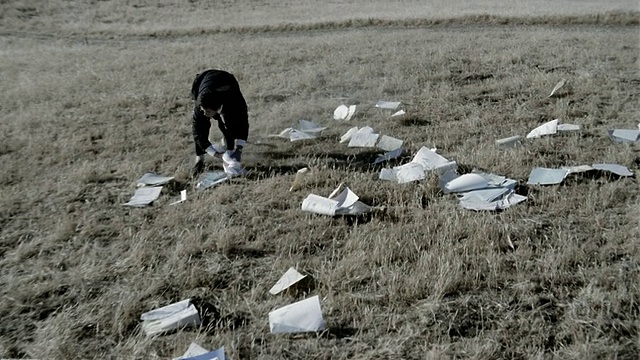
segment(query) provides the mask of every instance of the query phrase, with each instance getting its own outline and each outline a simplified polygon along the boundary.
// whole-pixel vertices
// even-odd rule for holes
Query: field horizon
[[[640,186],[640,143],[615,143],[608,135],[610,129],[637,129],[640,122],[640,11],[637,2],[568,1],[515,2],[479,1],[475,7],[462,2],[435,1],[423,6],[418,1],[329,3],[271,1],[225,2],[169,1],[158,4],[113,0],[80,4],[65,2],[10,1],[0,4],[1,131],[0,216],[0,358],[113,359],[168,359],[182,355],[192,341],[212,351],[224,345],[227,359],[498,359],[636,359],[640,353]],[[193,161],[189,89],[194,75],[207,68],[220,68],[235,74],[249,105],[251,130],[243,161],[251,174],[200,192],[188,174]],[[424,145],[457,162],[460,175],[477,169],[514,179],[525,201],[501,212],[472,211],[461,208],[455,195],[442,193],[435,176],[405,185],[379,180],[380,169],[406,163]],[[327,331],[296,335],[270,334],[268,312],[318,294]],[[188,298],[194,299],[205,320],[203,325],[149,338],[142,332],[140,314]],[[322,216],[301,211],[301,203],[308,194],[325,196],[343,182],[365,203],[383,209],[365,217]],[[405,151],[400,158],[379,166],[370,163],[382,151],[348,147],[338,140],[353,125],[404,140]],[[602,172],[572,174],[557,186],[526,185],[534,167],[553,168],[611,162],[629,168],[635,175],[626,178]],[[147,171],[174,177],[151,207],[124,208],[136,188],[135,181]],[[525,136],[532,128],[554,119],[581,126],[579,131],[523,140],[523,147],[502,150],[494,141],[514,135]],[[318,139],[296,142],[270,137],[303,119],[328,127]],[[267,291],[291,266],[312,279],[299,291],[272,295]],[[378,100],[400,101],[407,115],[396,118],[374,106]],[[333,110],[341,104],[358,106],[350,121],[334,121]],[[311,168],[300,190],[288,191],[298,169]],[[548,92],[563,78],[568,82],[554,98]],[[181,190],[187,190],[188,201],[172,206]],[[219,162],[207,157],[207,170],[221,170]],[[221,137],[214,125],[210,138]]]

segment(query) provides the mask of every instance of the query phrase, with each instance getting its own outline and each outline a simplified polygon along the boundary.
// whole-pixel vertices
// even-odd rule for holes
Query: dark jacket
[[[219,104],[216,108],[222,107],[219,113],[213,117],[217,122],[220,129],[225,139],[226,145],[228,150],[234,150],[235,139],[247,140],[249,128],[247,104],[240,90],[238,82],[232,74],[224,71],[211,69],[203,72],[197,75],[193,82],[191,90],[191,96],[195,103],[193,112],[192,129],[195,145],[196,155],[204,155],[205,151],[211,144],[209,140],[209,132],[211,125],[210,118],[206,116],[200,108],[198,101],[198,96],[204,89],[208,89],[213,92],[219,95]]]

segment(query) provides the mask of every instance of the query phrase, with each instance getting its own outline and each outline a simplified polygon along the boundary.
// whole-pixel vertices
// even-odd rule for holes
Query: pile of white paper
[[[206,349],[195,343],[191,343],[189,347],[185,353],[181,356],[171,360],[225,360],[225,356],[224,347],[222,347],[213,351],[209,351]]]
[[[289,268],[285,273],[269,291],[271,294],[275,295],[289,288],[295,284],[299,282],[307,276],[300,274],[297,270],[293,268]]]
[[[378,177],[383,180],[393,181],[399,183],[406,183],[421,180],[427,177],[431,171],[439,175],[443,174],[449,170],[454,170],[458,167],[455,161],[450,161],[435,152],[435,149],[430,149],[426,147],[422,147],[415,155],[411,162],[390,169],[388,168],[382,169]]]
[[[459,205],[465,209],[476,210],[502,210],[526,200],[526,197],[515,193],[516,181],[502,176],[481,172],[475,170],[471,173],[459,176],[455,171],[449,171],[441,176],[441,186],[445,193],[459,193]]]
[[[280,133],[276,135],[268,135],[274,137],[278,137],[287,138],[291,141],[295,141],[313,139],[317,138],[320,134],[327,127],[322,127],[310,121],[306,120],[299,120],[299,129],[292,128],[288,128],[284,130]]]
[[[309,194],[303,201],[301,210],[313,213],[332,216],[339,215],[359,215],[372,211],[371,207],[359,201],[359,197],[343,184],[340,184],[329,196],[328,198],[313,194]]]
[[[339,120],[346,121],[350,120],[355,113],[356,107],[356,105],[351,105],[347,107],[345,104],[338,106],[334,111],[334,117],[333,115],[334,120]]]
[[[532,185],[552,185],[561,183],[570,174],[592,171],[603,171],[610,172],[619,176],[624,177],[634,176],[634,173],[624,166],[616,164],[606,164],[608,163],[598,164],[589,165],[584,165],[565,167],[556,169],[550,168],[534,168],[530,173],[527,184]]]
[[[325,326],[318,295],[283,307],[275,310],[269,313],[269,321],[271,333],[290,333],[313,332],[324,330]]]
[[[537,138],[546,135],[550,135],[555,134],[558,132],[575,131],[580,130],[580,126],[572,124],[559,124],[559,119],[555,119],[537,127],[527,134],[526,138]]]
[[[142,314],[141,317],[143,330],[148,336],[172,331],[192,326],[199,326],[201,322],[200,316],[195,306],[191,303],[190,298],[182,301],[165,306]]]

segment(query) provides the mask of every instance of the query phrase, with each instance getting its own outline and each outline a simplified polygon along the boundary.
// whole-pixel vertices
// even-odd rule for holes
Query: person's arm
[[[196,151],[196,155],[199,156],[204,155],[209,147],[212,145],[208,138],[211,124],[209,118],[205,116],[203,111],[197,106],[193,110],[192,127],[192,132],[194,140]]]

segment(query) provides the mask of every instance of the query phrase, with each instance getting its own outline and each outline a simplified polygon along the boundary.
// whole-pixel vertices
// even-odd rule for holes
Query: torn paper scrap
[[[562,79],[555,85],[551,92],[548,96],[548,97],[552,97],[556,92],[564,86],[566,82],[566,79]]]
[[[290,192],[296,190],[302,186],[304,178],[308,173],[310,169],[306,167],[302,168],[297,171],[293,182],[289,190]]]
[[[169,204],[170,205],[175,205],[186,201],[187,199],[187,190],[181,190],[180,195],[180,200],[175,201]]]
[[[220,348],[210,352],[208,352],[194,356],[190,357],[182,357],[179,359],[184,360],[225,360],[224,346]]]
[[[138,188],[128,202],[123,204],[123,206],[142,207],[149,205],[159,197],[163,186],[158,186],[156,187],[146,187]]]
[[[288,269],[285,273],[269,291],[271,294],[275,295],[289,288],[293,285],[297,283],[307,276],[300,274],[297,270],[292,267]]]
[[[634,174],[633,172],[626,167],[621,165],[615,164],[597,164],[593,163],[592,168],[596,170],[612,172],[613,173],[620,176],[625,177],[633,176]]]
[[[531,172],[529,176],[527,184],[530,185],[545,185],[558,184],[562,182],[568,174],[570,170],[564,169],[536,168],[534,168]]]
[[[371,211],[371,207],[359,201],[359,197],[343,184],[340,184],[331,194],[328,199],[327,198],[313,194],[309,194],[303,201],[301,210],[313,213],[332,216],[339,215],[360,215]]]
[[[366,126],[357,130],[357,131],[352,134],[348,146],[351,147],[374,147],[378,139],[379,134],[374,133],[374,130],[370,127]]]
[[[375,107],[383,109],[387,109],[394,110],[398,108],[400,106],[401,102],[385,101],[384,101],[381,100],[376,103]]]
[[[556,128],[557,131],[565,132],[574,131],[579,131],[580,129],[580,125],[574,124],[558,124]]]
[[[347,121],[351,119],[351,118],[354,114],[356,109],[356,105],[351,105],[347,107],[345,104],[338,106],[334,111],[334,120],[342,120]]]
[[[385,135],[381,135],[383,136],[380,136],[377,142],[376,147],[382,150],[387,151],[391,151],[400,148],[403,144],[403,140],[402,140]]]
[[[372,164],[376,164],[400,157],[402,154],[404,150],[401,146],[400,148],[390,151],[387,152],[379,156],[374,160]]]
[[[158,175],[154,173],[145,173],[142,177],[137,180],[137,186],[146,186],[150,185],[154,186],[166,184],[167,183],[174,179],[174,177],[170,177]]]
[[[407,113],[403,110],[400,110],[396,112],[391,115],[391,117],[396,117],[401,116],[406,114]]]
[[[635,142],[640,140],[640,130],[630,129],[615,129],[613,130],[609,130],[608,132],[611,139],[616,142]]]
[[[223,171],[215,171],[213,172],[207,172],[202,175],[198,181],[195,186],[197,190],[204,190],[208,188],[212,187],[228,180],[229,180],[229,176]]]
[[[413,162],[420,164],[427,170],[437,170],[438,173],[443,173],[447,170],[451,169],[455,169],[457,167],[455,161],[450,161],[442,156],[438,154],[433,150],[423,146],[415,155],[412,161]]]
[[[517,135],[509,137],[497,140],[496,139],[496,144],[501,147],[506,148],[515,147],[521,145],[521,136]]]
[[[195,357],[209,353],[209,350],[206,349],[202,347],[194,342],[192,342],[185,353],[179,357],[174,358],[171,360],[186,360],[191,359]]]
[[[357,126],[349,129],[345,134],[341,136],[340,143],[346,143],[350,141],[353,135],[354,134],[358,131],[358,127]]]
[[[289,333],[312,332],[324,330],[325,326],[320,305],[319,296],[318,295],[283,307],[275,310],[269,313],[269,321],[271,333]]]
[[[319,125],[307,120],[299,120],[299,130],[306,133],[313,134],[319,133],[326,129],[326,127],[322,127]]]
[[[539,126],[527,134],[526,138],[537,138],[546,135],[556,134],[557,130],[557,127],[559,119],[555,119],[551,121],[550,121]]]
[[[197,309],[191,302],[189,298],[188,299],[148,312],[142,314],[141,317],[143,330],[148,336],[188,327],[200,325],[201,319]]]

